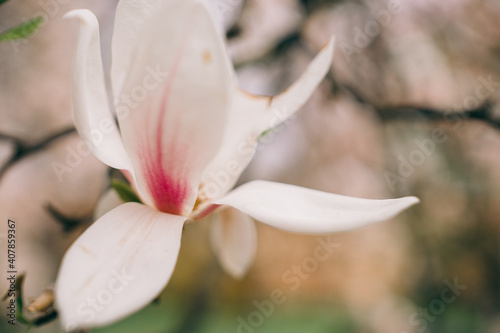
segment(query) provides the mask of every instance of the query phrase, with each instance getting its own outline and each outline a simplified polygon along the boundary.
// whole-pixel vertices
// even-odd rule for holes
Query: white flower
[[[302,77],[285,92],[274,98],[253,96],[238,89],[232,66],[227,56],[222,35],[214,23],[209,7],[202,1],[193,0],[151,1],[123,0],[118,3],[112,46],[111,83],[120,130],[116,125],[108,103],[99,44],[98,22],[89,10],[74,10],[66,16],[78,18],[80,23],[78,47],[73,76],[74,117],[78,131],[93,153],[103,162],[124,172],[145,204],[125,203],[101,217],[76,240],[64,257],[56,283],[56,303],[65,329],[105,325],[130,315],[148,304],[158,296],[170,279],[177,259],[183,226],[186,221],[197,221],[215,211],[212,237],[214,247],[224,267],[234,276],[241,276],[251,263],[255,250],[255,227],[250,216],[262,222],[284,230],[303,233],[328,233],[352,229],[388,219],[419,201],[415,197],[387,200],[372,200],[347,197],[289,185],[263,181],[253,181],[230,191],[255,152],[257,140],[261,133],[285,120],[305,102],[330,68],[334,47],[333,38],[312,62]]]

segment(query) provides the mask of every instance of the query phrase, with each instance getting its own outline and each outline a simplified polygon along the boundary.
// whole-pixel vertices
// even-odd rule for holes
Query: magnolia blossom
[[[118,3],[112,46],[111,91],[115,99],[113,109],[108,102],[100,50],[98,22],[89,10],[74,10],[66,16],[76,18],[80,24],[78,47],[73,76],[74,118],[78,131],[96,157],[109,166],[123,171],[144,204],[125,203],[113,209],[94,222],[72,245],[64,257],[56,283],[56,304],[65,329],[82,328],[109,324],[133,313],[152,302],[164,288],[172,275],[179,251],[183,226],[187,222],[196,222],[212,214],[212,239],[215,251],[225,269],[235,277],[243,276],[252,261],[256,245],[256,233],[253,218],[274,227],[293,232],[319,234],[348,230],[388,219],[417,202],[415,197],[385,200],[373,200],[347,197],[289,185],[263,181],[253,181],[231,190],[254,154],[259,136],[291,115],[306,101],[330,68],[334,47],[333,39],[328,42],[297,81],[287,90],[276,97],[254,96],[238,89],[234,71],[225,49],[224,38],[208,5],[198,0],[173,0],[169,1],[123,0]]]

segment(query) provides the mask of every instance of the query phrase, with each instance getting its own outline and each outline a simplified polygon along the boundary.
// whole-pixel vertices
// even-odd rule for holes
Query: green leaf
[[[15,285],[16,287],[17,294],[16,298],[18,314],[21,313],[22,315],[24,306],[23,297],[23,284],[25,276],[23,272],[17,276]]]
[[[16,312],[16,317],[17,321],[25,325],[32,325],[32,322],[28,319],[24,317],[24,311],[23,290],[23,284],[25,276],[23,273],[22,273],[17,276],[16,281],[16,301],[17,305]]]
[[[0,0],[0,5],[8,1],[9,0]]]
[[[259,135],[258,140],[259,141],[269,134],[273,132],[274,130],[274,128],[270,128],[264,131]]]
[[[37,29],[43,21],[42,17],[39,16],[30,20],[1,33],[0,34],[0,41],[13,40],[17,40],[21,39],[26,38],[33,34]]]
[[[142,203],[138,196],[129,184],[123,181],[118,180],[116,179],[112,179],[111,182],[111,186],[115,189],[122,200],[126,202],[135,202]]]

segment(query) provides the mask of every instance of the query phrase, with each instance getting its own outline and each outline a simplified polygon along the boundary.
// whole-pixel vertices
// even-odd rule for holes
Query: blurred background
[[[216,261],[208,241],[208,222],[187,225],[176,271],[159,301],[124,321],[92,332],[99,333],[263,332],[394,333],[500,333],[500,83],[500,2],[493,0],[337,0],[213,0],[228,35],[228,47],[243,88],[253,93],[271,95],[279,93],[295,80],[332,34],[337,40],[333,69],[310,100],[295,117],[262,138],[257,156],[241,178],[241,183],[255,179],[273,180],[345,195],[379,199],[413,195],[420,197],[421,203],[386,223],[327,237],[304,236],[287,233],[258,224],[259,244],[256,262],[244,279],[236,281],[225,274]],[[0,7],[0,32],[38,15],[45,15],[44,23],[34,35],[22,41],[0,43],[0,220],[0,241],[2,253],[6,253],[7,218],[17,220],[18,266],[27,273],[25,292],[28,299],[37,295],[53,282],[64,250],[92,222],[96,204],[108,187],[110,170],[90,155],[74,162],[78,165],[59,180],[53,162],[63,163],[80,141],[73,128],[70,99],[70,78],[76,38],[75,23],[61,20],[63,14],[73,8],[89,8],[99,17],[106,69],[111,65],[109,51],[116,1],[11,0]],[[327,260],[310,265],[316,247],[323,242],[336,243]],[[27,327],[7,325],[2,314],[0,332],[25,332]],[[58,323],[51,323],[31,332],[59,332]],[[281,302],[264,308],[278,291]],[[4,277],[0,281],[0,294],[9,288]],[[6,272],[6,260],[1,260],[0,268]]]

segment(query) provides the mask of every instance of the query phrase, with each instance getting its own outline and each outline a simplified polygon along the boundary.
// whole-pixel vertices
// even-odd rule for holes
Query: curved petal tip
[[[76,9],[68,12],[61,18],[66,19],[75,19],[79,20],[81,24],[86,24],[88,25],[97,23],[97,20],[95,16],[90,10],[86,9]]]
[[[330,61],[333,59],[334,53],[335,51],[336,37],[335,35],[331,35],[329,41],[323,46],[322,50],[325,49],[326,49],[330,50],[329,54],[330,53],[332,58]]]
[[[415,197],[407,197],[395,199],[378,200],[349,197],[286,184],[262,181],[253,181],[237,188],[224,197],[215,201],[214,203],[231,206],[262,222],[280,229],[299,233],[320,234],[346,231],[389,220],[406,209],[418,203],[419,199]]]

